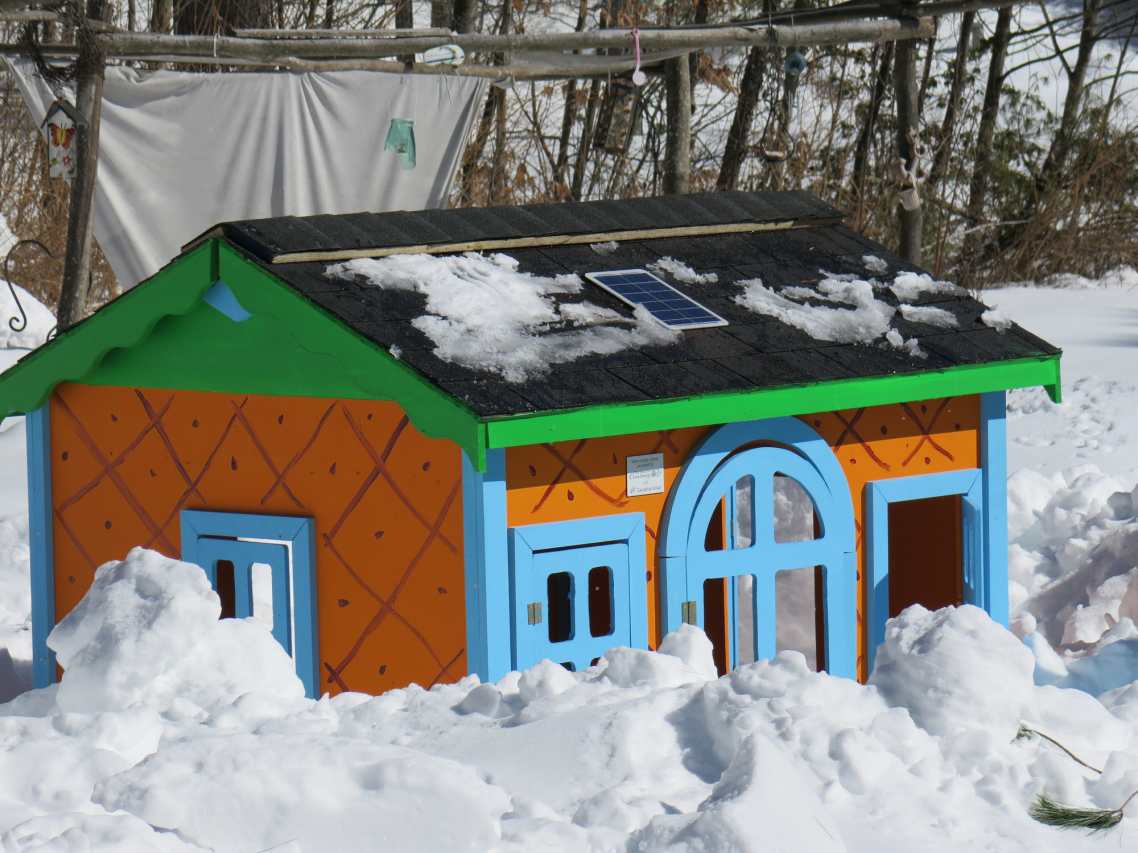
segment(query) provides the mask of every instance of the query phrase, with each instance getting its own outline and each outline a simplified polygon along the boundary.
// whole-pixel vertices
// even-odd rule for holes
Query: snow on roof
[[[715,272],[707,273],[699,273],[686,263],[671,257],[664,257],[653,263],[648,265],[647,269],[656,274],[670,276],[677,281],[687,284],[710,284],[718,282],[718,276]]]
[[[820,341],[870,344],[881,341],[918,357],[925,357],[914,339],[906,339],[891,325],[898,311],[904,319],[946,328],[957,327],[957,318],[946,310],[932,306],[915,306],[907,303],[927,292],[961,292],[955,285],[936,281],[926,274],[900,273],[888,286],[875,279],[861,279],[851,275],[834,275],[822,271],[823,279],[814,287],[788,287],[777,290],[767,286],[758,278],[742,281],[743,292],[734,299],[739,304],[801,330]],[[878,293],[887,287],[903,304],[896,306],[880,298]]]
[[[411,322],[435,344],[435,353],[444,360],[498,374],[512,383],[544,375],[553,364],[568,362],[589,355],[606,355],[646,345],[667,343],[678,338],[678,333],[664,327],[639,307],[631,319],[611,309],[585,301],[559,303],[553,296],[580,293],[585,283],[576,275],[541,276],[518,271],[518,262],[508,255],[467,253],[460,255],[395,255],[378,259],[360,259],[330,266],[325,275],[336,279],[360,276],[373,287],[419,292],[427,296],[426,313]]]

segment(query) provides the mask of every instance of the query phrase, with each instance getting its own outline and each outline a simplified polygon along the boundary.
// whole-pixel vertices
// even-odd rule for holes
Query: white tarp
[[[174,257],[187,242],[218,222],[272,216],[430,208],[444,205],[471,125],[485,91],[486,82],[468,78],[364,72],[293,73],[191,73],[108,68],[105,84],[93,233],[124,289],[148,277]],[[29,60],[8,61],[37,125],[55,97]]]

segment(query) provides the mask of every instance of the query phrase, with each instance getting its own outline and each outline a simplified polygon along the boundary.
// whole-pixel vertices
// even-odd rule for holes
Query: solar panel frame
[[[623,302],[633,308],[643,305],[655,319],[667,328],[681,330],[721,327],[729,325],[728,321],[677,289],[661,278],[645,269],[612,270],[584,273],[585,278]],[[612,277],[622,277],[633,280],[612,281]],[[637,301],[634,296],[645,296]]]

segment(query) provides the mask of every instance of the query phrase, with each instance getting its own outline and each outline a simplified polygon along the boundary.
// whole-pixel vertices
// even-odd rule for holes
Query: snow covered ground
[[[199,570],[140,550],[101,573],[94,589],[52,637],[65,671],[61,685],[0,705],[0,849],[7,851],[149,850],[286,851],[358,850],[647,851],[1084,851],[1126,849],[1138,828],[1138,807],[1109,835],[1068,834],[1031,821],[1025,808],[1040,791],[1069,803],[1114,808],[1138,786],[1138,517],[1138,375],[1138,275],[1080,287],[1004,289],[983,294],[990,303],[1065,349],[1065,403],[1055,407],[1034,391],[1010,396],[1012,591],[1022,641],[973,608],[907,612],[892,623],[869,687],[809,672],[796,652],[715,679],[708,642],[694,630],[674,634],[657,653],[615,649],[595,668],[576,675],[547,663],[490,686],[475,682],[306,701],[283,653],[260,624],[218,619],[219,605]],[[0,618],[13,658],[25,658],[27,552],[21,475],[22,428],[0,431]],[[1024,722],[1060,740],[1103,773],[1085,770],[1040,738],[1016,739]]]

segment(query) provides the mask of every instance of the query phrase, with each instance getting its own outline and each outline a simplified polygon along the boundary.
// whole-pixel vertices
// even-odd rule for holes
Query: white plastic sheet
[[[444,205],[471,125],[487,85],[476,79],[366,72],[205,74],[110,68],[106,76],[94,213],[94,234],[124,289],[154,274],[196,236],[221,221],[275,216],[430,208]],[[8,61],[37,126],[55,97],[29,60]],[[406,122],[413,128],[412,165],[408,165]],[[395,124],[399,144],[386,146]]]

